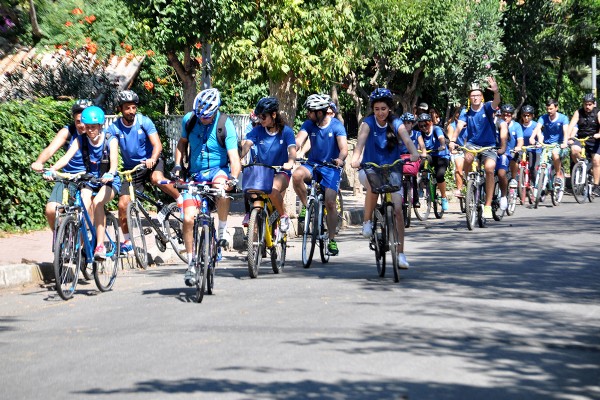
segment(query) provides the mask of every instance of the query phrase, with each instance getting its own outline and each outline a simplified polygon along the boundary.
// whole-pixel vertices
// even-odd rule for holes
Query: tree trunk
[[[211,48],[211,43],[202,43],[201,53],[202,55],[202,67],[201,86],[202,90],[207,89],[212,87],[211,78],[212,67]]]
[[[172,50],[166,53],[169,65],[176,71],[177,75],[181,80],[183,84],[184,110],[187,113],[193,109],[193,103],[197,93],[196,82],[195,80],[198,64],[196,60],[192,60],[190,54],[190,50],[187,48],[184,52],[184,59],[183,63],[178,59],[176,54]]]
[[[407,87],[402,95],[400,95],[400,104],[403,108],[403,112],[411,112],[412,114],[413,107],[416,103],[416,99],[415,92],[416,94],[417,85],[419,82],[420,76],[424,68],[425,67],[421,67],[413,71],[412,83]]]
[[[35,42],[37,42],[45,36],[41,31],[37,19],[37,15],[34,2],[33,0],[29,0],[30,9],[29,11],[30,19],[32,30],[32,35],[34,39]]]
[[[334,84],[332,86],[331,92],[331,96],[332,100],[338,107],[338,113],[337,117],[343,125],[344,124],[344,120],[342,111],[340,107],[339,106],[339,102],[337,86],[338,85]]]
[[[280,112],[288,125],[293,126],[296,115],[297,103],[297,93],[294,87],[295,78],[292,72],[289,72],[282,81],[277,82],[269,81],[269,91],[270,95],[277,98],[280,103]]]

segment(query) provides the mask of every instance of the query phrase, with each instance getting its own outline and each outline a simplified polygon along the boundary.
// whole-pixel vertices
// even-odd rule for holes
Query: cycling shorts
[[[586,150],[586,154],[589,158],[591,155],[596,154],[600,155],[600,140],[595,139],[591,139],[586,142],[585,146]],[[578,146],[581,147],[581,142],[577,139],[573,139],[573,144]]]
[[[52,203],[52,202],[56,203],[63,204],[63,191],[65,186],[63,182],[56,182],[53,188],[50,196],[47,203]],[[74,183],[69,183],[68,187],[69,193],[69,204],[72,205],[75,194],[77,187]]]
[[[501,154],[503,155],[498,155],[498,157],[496,161],[496,164],[495,171],[503,170],[508,172],[509,168],[510,158],[505,154]]]
[[[339,190],[339,186],[341,178],[341,169],[327,166],[320,166],[316,169],[318,170],[317,174],[316,179],[323,187],[331,189],[337,192]],[[312,177],[314,173],[315,166],[308,163],[303,165],[309,172]]]
[[[498,157],[496,149],[489,149],[487,150],[486,150],[481,153],[484,159],[493,159],[495,162],[497,158]],[[487,146],[481,146],[473,144],[468,142],[469,143],[466,143],[465,147],[472,150],[477,150],[482,148],[483,147],[489,147]]]

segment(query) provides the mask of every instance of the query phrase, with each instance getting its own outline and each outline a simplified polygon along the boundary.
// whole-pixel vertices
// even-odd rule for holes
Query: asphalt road
[[[318,259],[308,271],[299,264],[300,241],[294,242],[283,274],[274,275],[266,264],[257,279],[249,279],[243,255],[229,252],[217,271],[214,294],[198,305],[191,301],[192,290],[183,285],[183,265],[162,266],[145,271],[124,271],[110,293],[98,293],[93,282],[80,284],[73,300],[62,302],[50,286],[0,291],[0,399],[64,398],[89,399],[175,399],[179,398],[238,399],[600,399],[600,230],[598,226],[600,202],[578,206],[569,195],[560,207],[518,208],[516,215],[469,233],[463,217],[455,212],[427,223],[417,222],[407,232],[407,255],[412,269],[403,272],[400,283],[395,284],[389,272],[385,278],[377,277],[372,253],[356,227],[344,230],[340,237],[340,255],[324,266]]]

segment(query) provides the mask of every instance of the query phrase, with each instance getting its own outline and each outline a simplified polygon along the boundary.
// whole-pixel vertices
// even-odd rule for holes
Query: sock
[[[123,241],[126,242],[130,240],[130,234],[128,233],[124,234],[123,235]]]

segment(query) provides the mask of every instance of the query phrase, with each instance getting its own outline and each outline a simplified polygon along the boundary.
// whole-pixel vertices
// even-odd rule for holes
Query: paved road
[[[345,230],[340,239],[341,256],[305,270],[298,264],[299,243],[290,249],[290,262],[282,275],[273,275],[267,265],[257,280],[249,280],[242,256],[230,252],[216,274],[216,295],[206,297],[202,304],[191,303],[191,291],[183,286],[183,265],[174,265],[121,274],[112,292],[99,294],[92,283],[80,285],[73,301],[62,302],[50,287],[0,291],[0,399],[60,398],[97,399],[158,399],[169,398],[244,399],[594,399],[600,398],[600,278],[598,242],[600,202],[578,206],[568,196],[561,207],[532,210],[520,207],[516,215],[469,233],[462,217],[458,213],[416,224],[407,231],[408,258],[413,267],[404,273],[399,284],[376,275],[373,258],[356,227]]]

